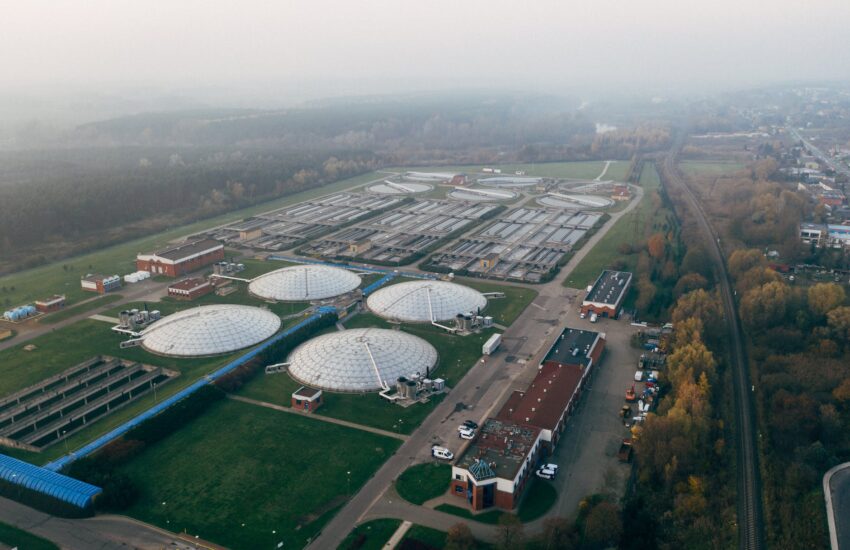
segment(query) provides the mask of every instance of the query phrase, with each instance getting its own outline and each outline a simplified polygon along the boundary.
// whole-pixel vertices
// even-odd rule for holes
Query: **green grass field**
[[[202,416],[143,453],[121,469],[135,480],[141,489],[140,500],[128,510],[128,515],[176,532],[184,532],[236,549],[274,548],[281,541],[284,548],[301,548],[398,447],[399,443],[393,439],[229,400],[217,404]]]
[[[537,296],[538,292],[533,289],[505,284],[493,283],[469,278],[459,277],[455,282],[471,287],[481,292],[501,292],[505,293],[505,298],[490,298],[483,314],[494,317],[494,322],[507,326],[513,323],[516,319]]]
[[[397,519],[379,519],[366,522],[359,525],[354,528],[338,547],[338,550],[381,550],[385,544],[402,523],[402,521]]]
[[[56,444],[39,453],[3,448],[4,453],[38,464],[43,464],[64,454],[68,450],[76,449],[140,413],[192,383],[202,376],[229,362],[247,351],[243,350],[222,356],[201,358],[183,358],[163,357],[152,354],[139,347],[124,349],[119,349],[119,343],[126,338],[111,331],[108,323],[92,320],[84,320],[51,332],[22,344],[0,351],[0,397],[12,393],[97,355],[109,355],[132,361],[178,370],[180,375],[160,387],[155,394],[146,395],[90,425],[67,438],[67,443]],[[284,321],[283,327],[298,323],[298,318]],[[32,351],[22,350],[25,344],[33,344],[37,348]]]
[[[740,170],[745,168],[744,163],[724,161],[692,161],[686,160],[680,162],[678,165],[681,171],[688,176],[692,177],[699,176],[722,176],[731,175]]]
[[[473,173],[480,172],[483,167],[498,168],[502,170],[502,174],[487,174],[487,176],[504,176],[513,175],[517,171],[525,171],[527,176],[561,178],[593,179],[600,175],[605,165],[605,161],[579,161],[575,162],[560,162],[525,164],[456,165],[451,166],[413,167],[402,167],[386,168],[387,171],[401,172],[406,171],[458,172]],[[620,160],[611,164],[604,178],[621,181],[625,179],[630,162],[629,160]]]
[[[635,272],[637,258],[636,254],[625,256],[617,250],[622,243],[637,244],[643,242],[652,231],[653,221],[665,217],[667,210],[656,206],[661,202],[652,198],[660,187],[660,178],[652,165],[643,169],[640,180],[644,193],[639,205],[633,210],[622,217],[584,258],[574,270],[568,274],[563,285],[574,288],[582,288],[593,283],[602,271],[616,260],[622,260],[626,265],[626,270]]]
[[[108,294],[99,296],[89,301],[79,303],[74,306],[67,307],[59,311],[47,314],[38,322],[42,324],[54,324],[58,322],[97,308],[123,299],[123,296],[119,294]]]
[[[414,524],[406,533],[402,541],[417,541],[433,548],[444,548],[446,544],[447,533],[431,528]]]
[[[18,548],[21,550],[58,550],[59,546],[50,541],[27,532],[7,524],[0,522],[0,544],[10,548]]]
[[[396,489],[400,496],[411,503],[420,505],[447,492],[451,475],[451,466],[446,463],[429,462],[412,466],[403,472],[396,481]]]
[[[23,304],[55,293],[66,294],[69,305],[91,295],[80,288],[79,278],[87,273],[99,272],[123,274],[135,271],[135,257],[137,253],[160,248],[172,241],[203,230],[298,202],[315,198],[363,184],[376,179],[379,175],[374,172],[284,197],[236,211],[96,251],[13,274],[0,277],[0,303],[8,300],[11,305]]]
[[[443,395],[434,396],[428,403],[403,408],[388,402],[375,393],[353,394],[325,392],[325,402],[315,414],[324,415],[403,434],[409,434],[424,420],[444,397]],[[487,331],[477,335],[454,336],[432,326],[404,324],[402,330],[426,339],[437,349],[440,355],[433,377],[442,377],[449,386],[456,384],[481,356],[481,346],[493,331]],[[291,395],[300,385],[285,373],[271,375],[261,374],[246,384],[239,392],[243,396],[288,407]],[[389,328],[391,324],[369,313],[360,313],[344,321],[346,328],[366,328],[370,327]]]

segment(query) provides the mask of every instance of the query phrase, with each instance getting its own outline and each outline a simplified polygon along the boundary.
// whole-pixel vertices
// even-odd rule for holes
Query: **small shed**
[[[297,410],[305,412],[312,412],[319,408],[323,402],[323,394],[322,390],[305,386],[300,386],[291,396],[291,407]]]

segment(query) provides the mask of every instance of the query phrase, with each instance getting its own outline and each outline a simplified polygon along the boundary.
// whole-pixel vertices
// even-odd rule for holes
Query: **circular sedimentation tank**
[[[459,284],[441,281],[426,281],[422,280],[400,283],[383,288],[372,294],[367,301],[369,309],[383,318],[400,321],[417,322],[446,321],[454,318],[459,314],[476,314],[487,306],[487,298],[477,290]]]
[[[268,310],[256,307],[240,305],[223,304],[191,308],[165,317],[144,330],[141,335],[143,348],[152,353],[168,356],[183,357],[209,356],[222,354],[249,347],[264,341],[276,333],[282,324],[280,318]]]
[[[298,346],[288,357],[288,373],[297,382],[313,387],[331,391],[348,392],[380,391],[386,387],[394,386],[398,378],[418,373],[423,376],[436,366],[438,355],[436,349],[423,339],[401,331],[375,328],[364,328],[333,332],[316,337]]]
[[[359,276],[345,269],[331,266],[317,265],[300,265],[287,267],[267,273],[251,281],[247,287],[251,294],[264,299],[280,301],[306,301],[326,299],[347,293],[357,288],[361,281]]]

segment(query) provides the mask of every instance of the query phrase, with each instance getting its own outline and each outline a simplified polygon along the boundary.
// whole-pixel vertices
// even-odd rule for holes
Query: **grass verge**
[[[442,463],[429,462],[412,466],[403,472],[396,481],[396,489],[400,496],[413,504],[420,505],[431,499],[438,497],[448,490],[448,482],[451,476],[451,465]]]
[[[47,325],[54,324],[80,314],[115,302],[124,298],[119,294],[106,294],[95,299],[64,308],[64,309],[46,315],[39,322]]]
[[[402,521],[397,519],[376,519],[357,525],[348,535],[339,546],[337,550],[380,550],[402,523]]]
[[[0,522],[0,543],[12,548],[18,548],[22,550],[59,550],[59,546],[48,540],[7,524]]]

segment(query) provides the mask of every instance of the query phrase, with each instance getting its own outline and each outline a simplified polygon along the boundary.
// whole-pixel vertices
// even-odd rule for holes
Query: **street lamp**
[[[350,489],[351,481],[351,471],[347,471],[348,492],[349,497],[351,494],[351,487]]]
[[[68,454],[68,447],[67,438],[65,437],[67,433],[67,430],[63,430],[61,433],[63,438],[65,453]]]
[[[157,400],[157,390],[156,392],[157,383],[155,382],[152,383],[154,394],[154,401],[156,404]]]

